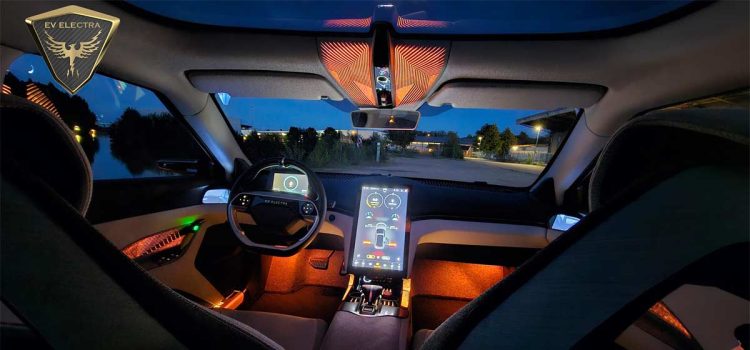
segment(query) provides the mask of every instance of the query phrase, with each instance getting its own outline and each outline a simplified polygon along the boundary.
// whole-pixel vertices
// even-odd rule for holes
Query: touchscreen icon
[[[377,249],[383,249],[385,246],[385,239],[386,241],[385,234],[385,230],[381,228],[377,228],[379,229],[376,229],[376,236],[375,243],[374,247]]]
[[[366,204],[371,208],[378,208],[382,206],[383,202],[383,196],[380,194],[376,192],[369,194],[366,199]]]
[[[293,191],[296,190],[299,184],[299,180],[294,176],[288,176],[288,177],[284,179],[284,185],[285,189],[289,191]]]
[[[398,195],[391,193],[385,197],[385,204],[388,209],[394,210],[400,207],[401,203],[401,199]]]

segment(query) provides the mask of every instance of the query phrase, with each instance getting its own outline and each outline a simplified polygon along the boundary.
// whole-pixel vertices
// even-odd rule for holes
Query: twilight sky
[[[290,126],[309,127],[320,129],[330,126],[336,129],[351,129],[351,120],[348,113],[355,108],[349,102],[339,103],[339,108],[325,101],[244,98],[236,97],[231,98],[228,105],[219,104],[235,128],[240,124],[247,124],[259,130],[288,130]],[[150,91],[97,74],[77,94],[84,98],[101,123],[110,123],[116,120],[127,107],[133,107],[143,114],[166,111],[160,100]],[[531,135],[533,129],[515,124],[517,119],[534,114],[540,111],[476,109],[436,108],[425,105],[420,110],[423,114],[417,129],[424,131],[456,131],[461,137],[475,133],[484,123],[496,123],[501,132],[506,126],[516,133],[524,131]],[[61,90],[64,90],[53,79],[46,65],[40,56],[26,54],[22,56],[11,64],[10,71],[22,81],[29,79],[45,84],[51,82]]]
[[[290,126],[309,127],[320,129],[330,126],[336,129],[352,129],[349,112],[355,108],[350,104],[349,109],[343,110],[337,108],[325,101],[288,100],[232,97],[227,105],[219,104],[232,124],[237,128],[239,124],[249,125],[258,130],[287,130]],[[515,124],[517,119],[540,112],[538,111],[516,110],[469,109],[443,108],[435,108],[425,105],[419,110],[423,113],[416,130],[427,131],[455,131],[462,137],[476,132],[483,125],[487,123],[496,123],[501,132],[507,126],[516,134],[525,130],[529,135],[533,132],[531,128]]]

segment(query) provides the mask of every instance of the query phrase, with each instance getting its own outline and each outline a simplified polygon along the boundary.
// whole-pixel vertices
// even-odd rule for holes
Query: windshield
[[[346,32],[367,33],[375,23],[389,23],[398,33],[425,34],[535,34],[579,33],[621,28],[659,17],[688,5],[690,1],[682,0],[660,1],[419,1],[391,1],[387,2],[363,0],[354,1],[159,1],[132,0],[128,2],[147,11],[167,17],[189,22],[218,26],[301,31]]]
[[[299,160],[319,172],[359,174],[376,174],[467,182],[483,182],[488,184],[516,187],[530,186],[543,170],[577,120],[577,111],[573,109],[550,111],[474,109],[424,106],[419,109],[422,115],[416,131],[387,131],[355,130],[351,124],[350,112],[357,109],[347,101],[274,99],[264,98],[239,98],[220,93],[214,96],[237,135],[238,142],[250,161],[254,162],[267,157],[284,156]]]

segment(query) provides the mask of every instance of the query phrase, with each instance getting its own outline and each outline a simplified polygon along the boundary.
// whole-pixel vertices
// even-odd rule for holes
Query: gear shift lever
[[[363,290],[365,299],[368,304],[373,306],[382,293],[383,287],[379,285],[367,284],[362,285]]]
[[[383,287],[379,285],[367,284],[362,285],[362,289],[364,296],[365,302],[361,306],[361,312],[367,314],[376,314],[377,310],[376,302],[381,295],[383,291]]]

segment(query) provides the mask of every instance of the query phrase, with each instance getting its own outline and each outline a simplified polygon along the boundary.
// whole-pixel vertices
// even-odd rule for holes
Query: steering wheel
[[[327,206],[326,194],[322,183],[315,173],[301,162],[283,158],[270,158],[254,164],[237,179],[230,192],[230,200],[227,206],[227,214],[229,226],[244,248],[263,254],[278,256],[290,256],[309,245],[316,237],[325,218]],[[307,177],[308,187],[306,194],[270,191],[270,181],[269,177],[279,173],[295,176],[303,175]],[[298,180],[298,185],[303,182]]]

